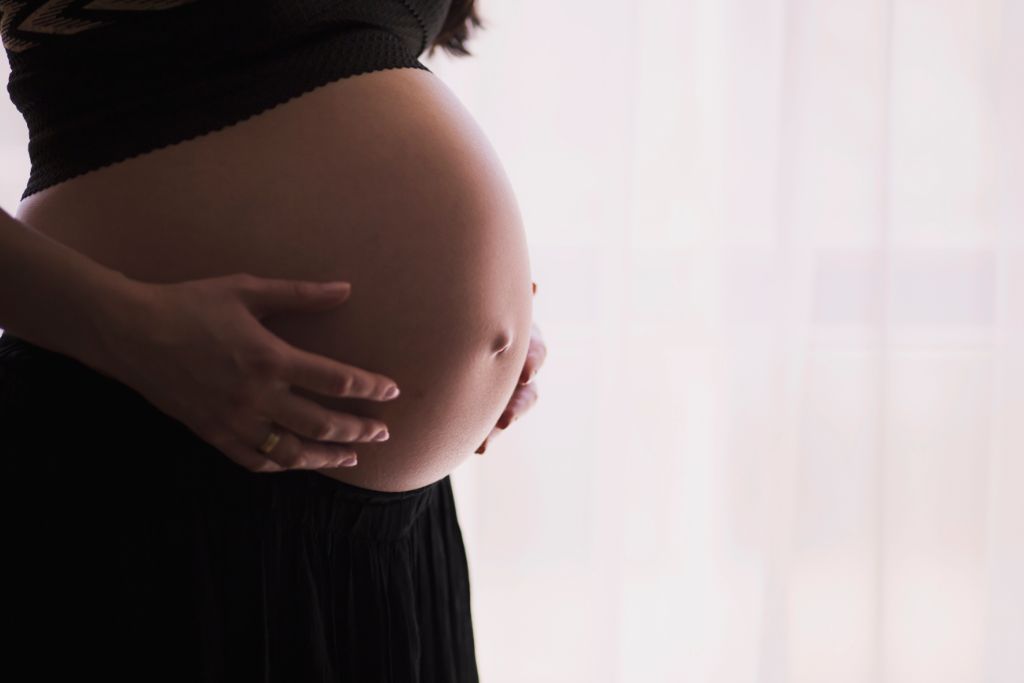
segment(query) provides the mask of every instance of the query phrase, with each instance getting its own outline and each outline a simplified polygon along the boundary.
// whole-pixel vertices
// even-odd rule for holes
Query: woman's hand
[[[385,425],[378,420],[333,411],[289,391],[292,384],[330,396],[388,400],[384,392],[397,383],[387,377],[293,347],[260,324],[259,318],[288,309],[319,311],[347,300],[351,285],[332,293],[320,283],[260,278],[245,273],[167,284],[131,282],[132,305],[104,328],[102,361],[93,367],[134,389],[154,406],[176,419],[238,464],[253,472],[272,472],[290,469],[317,469],[356,464],[351,442],[387,439]],[[281,438],[268,456],[259,449],[273,426]]]
[[[531,323],[531,335],[526,360],[514,393],[507,406],[499,418],[497,425],[474,453],[483,455],[490,440],[529,410],[536,403],[538,396],[537,390],[533,378],[543,364],[547,354],[546,348],[539,329],[536,323]],[[533,283],[533,293],[535,294],[537,284]]]

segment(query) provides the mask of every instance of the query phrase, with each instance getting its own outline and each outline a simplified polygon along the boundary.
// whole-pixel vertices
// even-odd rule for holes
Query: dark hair
[[[437,37],[430,46],[427,54],[432,55],[436,48],[440,47],[450,55],[459,56],[472,56],[471,52],[465,47],[465,42],[470,36],[471,29],[482,29],[486,27],[477,13],[474,0],[453,0],[441,30]]]

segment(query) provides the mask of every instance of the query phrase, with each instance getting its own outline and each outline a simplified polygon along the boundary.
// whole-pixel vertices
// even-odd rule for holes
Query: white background
[[[621,2],[477,0],[488,27],[469,42],[471,58],[423,58],[475,114],[507,167],[527,225],[536,290],[535,315],[549,348],[535,408],[453,475],[469,558],[480,672],[485,683],[941,683],[1024,682],[1024,179],[1024,0],[632,0]],[[0,101],[0,206],[13,213],[28,174],[27,135],[19,113]]]

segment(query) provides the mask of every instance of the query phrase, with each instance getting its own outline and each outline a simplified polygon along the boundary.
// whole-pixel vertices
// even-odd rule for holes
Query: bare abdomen
[[[390,69],[337,81],[233,126],[73,178],[25,199],[16,216],[36,229],[135,279],[166,283],[242,271],[260,276],[352,282],[352,294],[345,303],[322,313],[290,313],[263,319],[268,328],[296,346],[389,376],[401,386],[402,396],[389,402],[331,398],[293,389],[323,405],[384,420],[392,436],[386,443],[356,443],[359,465],[320,472],[355,485],[383,491],[409,490],[436,481],[456,468],[484,440],[511,396],[526,355],[532,311],[531,279],[525,234],[512,190],[493,150],[464,107],[435,75],[419,69]]]

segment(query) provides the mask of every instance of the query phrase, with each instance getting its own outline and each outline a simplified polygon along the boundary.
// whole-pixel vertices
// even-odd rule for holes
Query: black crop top
[[[71,177],[236,123],[336,79],[370,71],[402,67],[430,70],[418,59],[440,32],[452,0],[0,0],[0,31],[11,69],[7,92],[28,126],[31,170],[22,198]]]

